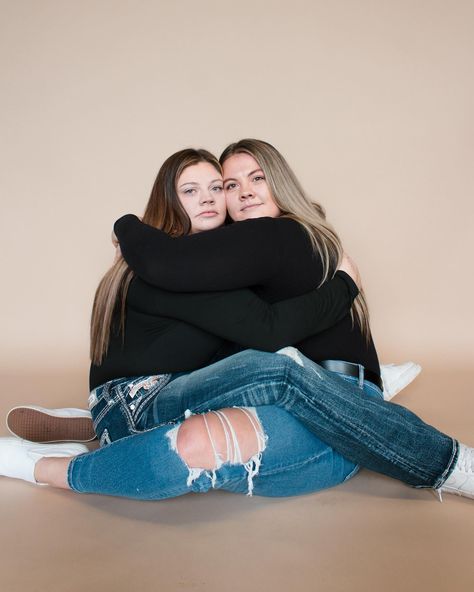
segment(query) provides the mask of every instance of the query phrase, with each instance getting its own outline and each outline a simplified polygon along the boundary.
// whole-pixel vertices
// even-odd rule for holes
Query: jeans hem
[[[459,453],[459,442],[454,439],[452,441],[453,445],[451,457],[446,469],[438,479],[432,489],[437,489],[441,488],[452,472],[457,461]]]
[[[73,458],[70,462],[68,466],[67,473],[67,482],[70,489],[76,492],[80,492],[73,484],[72,476],[73,464],[75,463],[76,459],[77,458]]]
[[[459,453],[459,445],[458,440],[452,439],[452,449],[451,456],[446,469],[443,472],[435,481],[433,485],[416,485],[412,487],[419,489],[430,489],[437,490],[441,488],[452,472],[456,463]]]

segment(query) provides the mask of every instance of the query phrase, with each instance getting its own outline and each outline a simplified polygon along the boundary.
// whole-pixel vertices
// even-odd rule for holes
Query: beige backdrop
[[[395,400],[462,441],[473,444],[472,354],[474,350],[472,293],[473,209],[474,2],[470,0],[233,0],[0,0],[0,165],[2,284],[0,308],[0,418],[15,404],[30,402],[49,406],[84,405],[87,392],[89,314],[95,287],[113,256],[110,233],[114,219],[127,212],[141,213],[162,160],[184,146],[199,145],[218,152],[228,143],[246,135],[270,140],[288,157],[309,193],[326,207],[347,248],[360,264],[372,311],[374,334],[383,360],[415,359],[426,367],[421,377]],[[411,489],[384,476],[364,472],[336,489],[296,498],[250,498],[218,492],[150,503],[36,487],[13,479],[0,479],[0,568],[2,592],[46,591],[59,592],[154,590],[224,592],[259,591],[326,592],[473,591],[472,537],[474,521],[472,501],[447,495],[442,505],[430,491]]]
[[[361,266],[372,312],[374,336],[384,360],[412,359],[429,364],[448,358],[451,364],[466,364],[474,352],[472,295],[473,211],[474,190],[473,173],[474,38],[472,31],[474,4],[470,1],[401,0],[263,1],[87,1],[1,1],[0,61],[1,193],[2,213],[0,227],[3,279],[1,301],[0,361],[5,371],[17,372],[20,367],[80,368],[87,373],[89,312],[95,287],[113,256],[109,236],[114,219],[127,212],[142,212],[157,170],[165,157],[182,146],[204,146],[218,153],[228,142],[249,135],[271,141],[287,156],[309,193],[324,204],[346,246]]]

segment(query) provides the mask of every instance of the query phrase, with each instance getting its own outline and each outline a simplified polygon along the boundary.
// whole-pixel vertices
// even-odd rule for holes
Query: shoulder
[[[292,218],[283,216],[273,219],[276,227],[282,232],[295,233],[300,233],[305,232],[304,226],[297,221]]]
[[[240,244],[243,241],[247,241],[260,244],[265,243],[270,249],[282,249],[285,253],[289,248],[292,253],[296,250],[306,252],[309,248],[309,252],[313,252],[310,238],[304,226],[300,223],[292,218],[282,216],[277,218],[265,217],[234,223],[228,226],[229,230],[235,231],[233,235]]]
[[[274,219],[275,227],[274,231],[285,244],[292,243],[303,246],[306,248],[311,245],[311,241],[305,227],[299,222],[291,218],[282,216],[278,218]],[[313,250],[311,246],[311,250]]]
[[[286,233],[293,227],[301,226],[297,223],[288,219],[283,220],[279,218],[264,217],[236,222],[232,222],[219,228],[191,235],[185,237],[190,243],[203,244],[234,244],[236,245],[245,243],[260,244],[264,242],[273,242]]]
[[[305,232],[304,227],[298,222],[291,218],[285,217],[271,218],[273,217],[263,217],[255,219],[232,223],[224,228],[228,231],[243,235],[247,234],[262,233],[267,233],[270,235],[282,235],[286,234],[291,235],[297,235]]]

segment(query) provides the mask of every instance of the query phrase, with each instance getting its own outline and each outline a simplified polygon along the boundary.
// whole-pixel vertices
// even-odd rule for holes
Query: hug
[[[474,498],[474,450],[429,425],[407,409],[384,399],[380,365],[370,329],[368,307],[357,266],[344,252],[340,238],[326,218],[324,209],[307,195],[282,154],[264,140],[245,139],[227,146],[219,160],[204,149],[185,149],[170,156],[161,167],[142,218],[127,214],[115,223],[116,259],[97,287],[91,319],[90,413],[17,406],[8,416],[8,426],[18,437],[0,439],[0,474],[75,491],[154,500],[213,489],[265,496],[288,496],[314,492],[340,484],[365,467],[415,486]],[[92,426],[101,448],[91,451],[81,442]]]

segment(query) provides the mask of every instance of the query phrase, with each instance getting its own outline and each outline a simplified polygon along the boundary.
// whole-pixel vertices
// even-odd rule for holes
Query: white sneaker
[[[96,436],[94,432],[91,415],[88,410],[71,408],[53,409],[48,409],[37,406],[20,406],[12,408],[7,415],[6,422],[8,430],[15,436],[32,442],[45,443],[69,441],[86,442],[94,440]]]
[[[474,499],[474,449],[460,443],[459,446],[459,455],[453,470],[448,478],[438,491],[443,492],[450,493]]]
[[[382,379],[384,388],[383,394],[384,400],[389,401],[416,378],[421,371],[421,366],[412,362],[405,362],[407,363],[397,365],[393,364],[380,365]]]
[[[62,444],[39,444],[26,441],[18,438],[5,437],[0,439],[0,475],[2,476],[20,479],[34,483],[36,483],[34,476],[34,468],[37,461],[45,457],[63,457],[76,456],[90,451],[85,445],[76,443]]]

